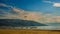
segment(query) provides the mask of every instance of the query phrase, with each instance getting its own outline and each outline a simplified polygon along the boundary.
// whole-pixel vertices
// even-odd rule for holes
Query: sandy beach
[[[56,31],[48,30],[25,30],[13,29],[0,29],[0,34],[60,34],[60,31]]]

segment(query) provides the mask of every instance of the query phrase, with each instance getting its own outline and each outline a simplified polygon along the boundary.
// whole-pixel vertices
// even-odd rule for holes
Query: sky
[[[15,7],[28,11],[34,11],[46,13],[51,13],[55,15],[60,15],[60,0],[0,0],[0,3],[4,3],[8,5],[10,5],[14,7]]]
[[[58,22],[59,24],[60,20],[60,0],[0,0],[0,19],[4,19],[7,18],[5,19],[11,18],[9,19],[15,18],[19,19],[23,18],[21,19],[31,20],[43,23],[47,22],[45,23],[49,22],[47,23],[52,22]],[[23,17],[26,16],[28,17]]]

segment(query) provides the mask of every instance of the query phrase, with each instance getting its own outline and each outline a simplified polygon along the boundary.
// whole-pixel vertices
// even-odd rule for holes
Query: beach
[[[26,30],[19,29],[21,30],[17,29],[0,29],[0,34],[60,34],[60,31],[54,30],[28,30],[30,29]]]

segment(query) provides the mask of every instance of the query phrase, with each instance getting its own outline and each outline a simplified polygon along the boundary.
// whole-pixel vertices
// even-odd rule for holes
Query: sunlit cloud
[[[60,7],[60,3],[54,3],[53,6],[56,7]]]

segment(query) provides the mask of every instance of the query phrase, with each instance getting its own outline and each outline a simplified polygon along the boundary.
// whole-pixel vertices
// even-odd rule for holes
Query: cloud
[[[8,5],[1,3],[0,2],[0,6],[5,6],[6,7]]]
[[[0,6],[11,8],[13,8],[13,6],[7,5],[3,3],[0,3]]]
[[[10,10],[13,12],[17,12],[14,14],[10,14],[12,13],[8,12],[5,14],[3,14],[2,18],[0,15],[0,19],[20,19],[27,20],[31,20],[36,21],[40,23],[45,23],[56,22],[60,22],[60,16],[55,16],[51,14],[44,14],[40,12],[35,12],[29,11],[25,11],[15,7],[12,7]],[[4,4],[2,5],[1,3],[0,6],[5,6],[3,5],[8,6],[8,8],[11,6]],[[5,11],[4,10],[4,12],[5,12]],[[18,13],[18,14],[17,15],[17,13]]]
[[[43,15],[43,13],[39,12],[31,12],[22,10],[15,8],[14,9],[15,12],[19,12],[19,14],[14,16],[16,17],[17,16],[19,18],[25,20],[31,20],[36,21],[41,23],[45,23],[56,22],[60,22],[60,16],[55,16],[51,14],[47,14]]]
[[[52,4],[53,7],[60,7],[60,3],[56,2],[48,1],[43,1],[43,2]]]
[[[54,3],[53,6],[56,7],[60,7],[60,3]]]
[[[25,12],[24,10],[17,8],[13,7],[15,8],[12,8],[13,11],[17,13],[21,14]]]
[[[53,3],[55,2],[49,1],[44,0],[43,2],[48,3]]]

